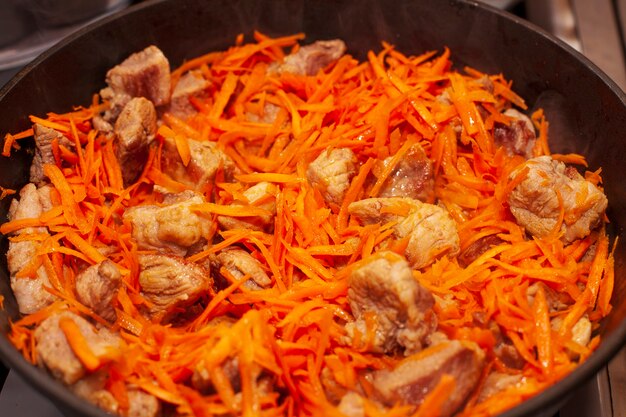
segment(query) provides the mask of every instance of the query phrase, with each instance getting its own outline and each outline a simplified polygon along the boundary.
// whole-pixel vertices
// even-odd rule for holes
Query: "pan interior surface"
[[[626,141],[621,139],[626,129],[626,101],[622,91],[586,59],[544,33],[516,18],[470,1],[441,1],[435,2],[366,0],[362,1],[328,0],[309,2],[302,0],[263,1],[259,0],[162,0],[147,2],[98,22],[55,46],[22,71],[0,91],[0,133],[16,132],[30,127],[28,115],[44,116],[48,111],[64,112],[79,104],[88,105],[93,94],[103,88],[106,71],[132,53],[153,44],[161,49],[175,68],[187,59],[209,52],[228,48],[240,32],[249,40],[254,29],[273,36],[304,32],[307,43],[315,40],[338,38],[345,40],[351,54],[362,60],[368,50],[379,50],[384,39],[408,55],[450,47],[452,60],[459,69],[467,65],[486,73],[502,73],[513,82],[513,89],[526,100],[531,110],[543,107],[549,120],[553,151],[561,153],[575,152],[585,155],[592,170],[602,167],[605,191],[609,200],[610,231],[620,242],[615,252],[615,287],[612,302],[614,309],[602,325],[602,345],[587,361],[561,382],[502,415],[508,417],[526,415],[550,415],[571,390],[596,373],[617,351],[626,337],[626,251],[623,246],[626,220],[626,190],[623,184],[623,162],[626,158]],[[6,337],[9,320],[19,316],[9,285],[6,257],[1,256],[0,291],[4,297],[4,310],[0,312],[0,357],[30,383],[49,397],[68,415],[107,416],[104,412],[79,399],[41,370],[30,366],[9,343]],[[18,189],[27,182],[32,149],[25,148],[0,164],[1,186]],[[9,202],[6,198],[0,202],[0,213],[5,221]],[[7,238],[1,236],[0,249],[6,254]]]

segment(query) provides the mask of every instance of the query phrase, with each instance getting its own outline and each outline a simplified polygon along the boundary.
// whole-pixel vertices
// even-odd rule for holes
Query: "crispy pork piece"
[[[494,395],[516,385],[522,381],[523,376],[520,374],[510,374],[494,371],[489,374],[485,380],[482,387],[477,400],[478,403],[482,402]]]
[[[551,313],[553,313],[565,310],[575,302],[568,293],[555,290],[542,282],[535,282],[529,286],[526,292],[528,304],[532,307],[536,295],[540,287],[543,288],[548,306]]]
[[[177,195],[173,203],[161,206],[151,205],[137,206],[127,209],[123,216],[124,220],[128,220],[132,227],[132,235],[140,249],[149,249],[179,256],[185,256],[189,248],[200,243],[204,242],[210,227],[210,220],[196,214],[190,207],[195,204],[200,204],[205,202],[203,197],[190,191],[186,191]]]
[[[119,413],[119,403],[111,393],[105,389],[105,385],[107,378],[106,372],[96,372],[90,375],[87,375],[80,379],[70,387],[73,392],[80,397],[85,399],[100,408],[110,413]]]
[[[505,243],[505,241],[499,238],[496,234],[482,237],[471,244],[461,252],[457,258],[460,266],[466,267],[488,250],[493,247]]]
[[[218,216],[217,221],[221,228],[225,230],[242,229],[248,229],[272,233],[274,225],[274,216],[276,212],[276,208],[275,199],[276,189],[273,184],[266,182],[259,182],[242,193],[246,201],[242,202],[236,201],[231,204],[234,206],[241,204],[257,206],[268,211],[270,215],[257,216],[251,217],[240,217]]]
[[[193,387],[205,395],[217,392],[216,391],[208,371],[202,358],[195,366],[191,379],[191,383]],[[223,372],[233,388],[234,392],[239,392],[241,389],[241,380],[239,370],[239,359],[235,356],[225,358],[221,366]],[[215,331],[224,333],[238,321],[230,316],[217,316],[208,322],[207,327],[212,327]]]
[[[129,409],[126,414],[126,417],[158,417],[162,415],[160,401],[154,396],[139,389],[131,389],[128,390]]]
[[[340,412],[344,415],[348,417],[365,417],[365,407],[363,398],[355,392],[347,392],[341,399],[337,407]]]
[[[379,193],[379,197],[407,197],[433,204],[435,200],[433,165],[423,149],[418,143],[409,148],[407,152],[397,164],[383,185]],[[374,173],[379,175],[393,159],[393,155],[379,162],[375,168]]]
[[[203,364],[199,364],[194,371],[191,381],[194,388],[205,394],[213,393],[215,392],[215,388],[211,379],[208,371],[204,368]],[[239,392],[241,389],[241,380],[239,370],[239,361],[237,357],[234,357],[225,359],[223,364],[221,367],[224,374],[229,381],[234,392]]]
[[[47,179],[44,174],[43,169],[43,164],[54,164],[55,161],[52,150],[52,142],[56,139],[59,145],[62,145],[68,148],[72,148],[76,145],[62,134],[53,129],[41,125],[36,123],[33,127],[35,142],[35,154],[30,169],[30,182],[40,187],[47,183]]]
[[[443,405],[439,415],[443,417],[448,417],[459,410],[476,387],[483,368],[485,355],[483,351],[475,345],[467,342],[451,341],[432,346],[425,350],[401,361],[394,369],[375,371],[373,377],[372,385],[381,401],[390,407],[396,404],[408,404],[419,405],[432,389],[436,387],[443,375],[451,375],[455,380],[455,387],[449,394],[448,399]]]
[[[153,305],[148,310],[149,315],[163,321],[167,321],[184,308],[193,304],[202,296],[212,291],[212,280],[209,271],[204,267],[194,263],[186,261],[182,258],[164,255],[139,255],[139,262],[140,267],[139,280],[143,296]]]
[[[254,113],[246,113],[246,119],[251,122],[255,123],[272,124],[275,122],[281,109],[282,108],[270,102],[266,102],[263,107],[263,112],[262,117]]]
[[[336,39],[334,40],[317,41],[305,46],[300,47],[298,51],[285,57],[283,63],[274,68],[270,68],[270,72],[275,71],[280,74],[285,73],[290,73],[298,75],[315,75],[322,69],[341,58],[346,50],[346,45],[342,40]]]
[[[101,116],[94,118],[94,127],[104,131],[111,131],[115,121],[126,104],[134,97],[143,97],[151,101],[156,107],[168,104],[170,100],[171,79],[169,62],[163,53],[155,46],[149,46],[143,50],[131,55],[120,64],[107,71],[106,80],[108,87],[100,91],[101,98],[110,103],[109,109]]]
[[[34,277],[17,277],[17,273],[25,267],[35,258],[38,244],[34,241],[28,241],[10,242],[7,254],[7,264],[10,275],[11,288],[18,304],[19,309],[22,314],[31,314],[52,303],[57,298],[44,288],[52,286],[43,265],[38,268]],[[36,218],[53,207],[50,197],[50,186],[37,188],[34,184],[30,183],[21,188],[19,201],[13,200],[9,209],[8,218],[12,220]],[[47,233],[47,228],[43,227],[36,228],[26,228],[19,230],[17,234],[38,232],[39,233]]]
[[[130,100],[124,107],[115,123],[115,135],[117,143],[116,153],[122,172],[124,183],[127,185],[133,182],[142,171],[147,160],[150,144],[155,136],[157,128],[157,117],[155,108],[152,102],[142,97],[138,97]]]
[[[227,181],[231,179],[235,171],[235,166],[231,159],[217,147],[217,145],[213,142],[188,139],[191,156],[191,158],[187,166],[184,165],[177,148],[174,139],[166,138],[163,143],[162,158],[162,170],[175,180],[193,188],[197,190],[201,190],[214,181],[219,169],[223,170],[224,177]]]
[[[74,321],[92,352],[97,356],[103,356],[121,348],[122,342],[120,337],[105,328],[97,329],[85,319],[72,312],[64,311],[52,315],[43,321],[36,329],[34,333],[36,353],[39,364],[45,366],[58,379],[69,385],[76,382],[85,375],[87,371],[70,346],[65,334],[59,325],[59,321],[64,318]]]
[[[512,342],[505,333],[503,333],[498,324],[491,320],[487,325],[488,328],[495,337],[495,344],[493,348],[494,355],[504,364],[509,368],[521,370],[524,366],[526,362],[516,349]]]
[[[356,157],[353,151],[349,148],[326,149],[307,167],[307,178],[311,185],[319,190],[324,198],[328,203],[338,207],[341,206],[343,199],[350,185],[350,181],[356,172]]]
[[[161,414],[161,404],[157,398],[133,386],[128,386],[127,389],[129,408],[125,411],[121,409],[118,402],[112,394],[106,389],[107,375],[105,372],[98,372],[84,377],[71,386],[73,392],[102,409],[110,413],[117,413],[127,417],[159,417]]]
[[[507,109],[504,114],[512,119],[509,125],[501,123],[495,123],[493,132],[495,145],[504,147],[505,151],[509,156],[520,155],[528,159],[533,157],[533,151],[536,141],[536,133],[532,121],[524,114],[514,109]]]
[[[50,210],[53,206],[50,193],[52,189],[50,186],[38,187],[31,183],[27,183],[19,192],[20,200],[12,200],[8,213],[9,220],[13,220],[33,218],[37,218],[46,211]],[[40,231],[44,231],[46,228],[27,228],[22,230],[27,232]]]
[[[189,71],[181,76],[172,93],[170,104],[166,111],[178,118],[182,119],[186,119],[197,113],[196,108],[191,104],[190,99],[206,96],[206,89],[210,87],[210,82],[205,79],[200,71]]]
[[[352,272],[349,280],[348,299],[355,321],[347,324],[346,329],[349,338],[371,341],[371,346],[366,347],[374,352],[392,353],[401,350],[407,355],[421,350],[425,344],[429,335],[435,330],[437,324],[436,317],[432,310],[434,299],[431,293],[416,281],[408,264],[402,256],[392,252],[380,252],[370,258],[361,266]],[[373,320],[375,324],[375,335],[368,335],[368,320]]]
[[[122,281],[122,278],[119,270],[113,262],[107,259],[95,265],[89,267],[76,276],[75,287],[78,301],[90,308],[97,314],[103,318],[111,322],[115,321],[116,315],[112,302],[116,297]]]
[[[394,236],[398,239],[408,238],[408,244],[405,251],[405,255],[412,267],[417,269],[427,266],[443,255],[456,256],[459,252],[459,238],[455,223],[446,210],[438,206],[421,202],[415,199],[394,197],[395,198],[370,198],[351,203],[348,208],[349,213],[365,224],[384,223],[395,221]]]
[[[257,260],[244,250],[237,248],[222,250],[217,256],[217,261],[221,267],[225,268],[231,275],[237,279],[241,278],[247,274],[251,277],[243,285],[249,289],[253,290],[267,287],[271,284],[271,280],[258,260]]]
[[[525,170],[528,170],[523,179],[511,192],[508,197],[511,212],[521,226],[532,235],[540,238],[549,235],[557,225],[560,216],[561,206],[564,211],[563,221],[560,227],[561,241],[567,244],[586,236],[601,222],[608,203],[607,198],[600,189],[590,182],[585,180],[575,169],[566,167],[564,163],[554,160],[549,156],[542,156],[529,160],[511,173],[511,179]]]
[[[582,346],[587,346],[591,340],[592,328],[592,324],[587,315],[581,317],[572,328],[572,341]]]

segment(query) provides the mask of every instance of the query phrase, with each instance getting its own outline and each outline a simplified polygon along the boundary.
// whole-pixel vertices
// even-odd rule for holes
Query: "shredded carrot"
[[[180,135],[175,135],[175,143],[182,162],[185,167],[188,166],[191,159],[191,154],[188,141],[184,136]]]
[[[424,322],[448,337],[485,353],[479,381],[457,416],[494,416],[555,384],[588,358],[601,342],[599,321],[610,314],[615,281],[615,247],[604,230],[607,217],[588,236],[566,243],[564,233],[581,213],[567,211],[564,190],[556,190],[558,204],[548,236],[532,236],[514,217],[508,198],[532,173],[523,156],[512,154],[494,138],[495,130],[513,126],[507,108],[528,109],[502,74],[489,75],[473,68],[455,69],[449,48],[408,57],[386,42],[362,62],[347,54],[312,74],[302,75],[292,59],[306,52],[302,34],[273,38],[256,31],[250,44],[240,34],[231,48],[190,59],[171,73],[172,92],[190,70],[207,88],[188,99],[189,115],[164,110],[138,178],[129,183],[118,158],[120,149],[114,135],[96,130],[94,118],[112,105],[95,94],[89,107],[29,119],[64,136],[51,142],[51,163],[42,166],[50,199],[36,215],[16,211],[0,229],[11,245],[32,250],[32,257],[11,274],[11,280],[48,280],[43,289],[54,300],[40,310],[10,322],[9,341],[32,363],[41,363],[33,334],[43,320],[67,310],[120,335],[121,351],[102,353],[67,315],[58,322],[75,356],[89,373],[98,370],[109,375],[104,388],[115,398],[122,414],[129,412],[134,391],[139,389],[183,415],[209,417],[218,415],[279,416],[343,415],[337,401],[348,392],[360,394],[363,417],[441,416],[462,381],[444,365],[420,404],[379,405],[375,388],[377,372],[390,372],[404,360],[404,343],[412,337],[410,326],[402,329],[407,337],[384,341],[394,346],[383,353],[378,346],[381,329],[377,311],[355,311],[379,300],[356,303],[351,273],[379,256],[410,258],[413,252],[430,259],[425,265],[411,269],[412,282],[434,297],[434,306],[424,308]],[[80,301],[77,285],[85,268],[110,260],[121,274],[110,305],[111,318]],[[585,167],[585,180],[601,191],[602,169],[589,166],[581,154],[551,154],[547,116],[540,108],[530,116],[537,135],[531,154]],[[145,216],[145,231],[127,217],[128,209],[167,206],[192,194],[203,200],[186,207],[193,215]],[[179,274],[164,281],[147,275],[141,264],[147,255],[175,257],[183,266]],[[491,371],[519,376],[520,382],[485,399],[479,394]],[[428,252],[429,239],[448,230],[458,231],[458,242]],[[35,132],[31,129],[4,135],[4,157]],[[584,347],[571,334],[582,318],[592,321],[592,339]],[[420,207],[434,202],[450,222],[445,228],[432,217],[422,218]],[[353,203],[383,196],[402,197],[360,212]],[[442,345],[426,343],[427,347],[409,357],[416,361],[438,353]],[[223,255],[234,249],[247,255],[230,265]],[[501,346],[522,365],[514,367],[497,352]],[[201,285],[197,292],[173,287],[182,282]],[[590,195],[581,190],[575,201],[581,206]],[[0,200],[18,193],[2,186]],[[191,140],[217,145],[198,150]],[[148,289],[149,285],[169,285],[161,293]],[[341,150],[346,159],[334,159],[332,150]],[[417,232],[428,225],[427,235]]]
[[[75,321],[68,317],[61,317],[59,320],[59,326],[63,332],[73,352],[81,362],[86,369],[93,372],[101,366],[101,361],[93,352],[84,336]]]
[[[549,314],[549,308],[547,304],[545,292],[543,286],[540,286],[535,298],[533,308],[535,319],[535,329],[537,341],[537,346],[539,362],[545,370],[547,376],[551,374],[553,363],[553,354],[550,319]]]

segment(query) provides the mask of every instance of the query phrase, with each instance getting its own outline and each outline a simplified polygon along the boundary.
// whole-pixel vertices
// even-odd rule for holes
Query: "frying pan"
[[[0,91],[0,133],[20,131],[29,127],[28,114],[43,115],[49,111],[68,112],[73,105],[90,103],[91,95],[103,87],[106,71],[132,53],[152,44],[159,45],[174,68],[188,58],[230,46],[238,33],[250,35],[255,28],[273,37],[304,31],[308,42],[320,39],[340,38],[346,41],[351,54],[363,60],[368,49],[379,50],[382,39],[395,44],[400,51],[411,54],[450,47],[456,67],[470,66],[487,73],[503,73],[532,108],[543,107],[548,117],[553,150],[560,153],[577,152],[585,155],[592,169],[602,167],[606,193],[609,199],[610,234],[620,237],[615,259],[616,283],[612,301],[614,308],[599,330],[603,337],[600,347],[588,360],[560,382],[508,412],[502,416],[551,416],[573,390],[590,378],[614,356],[626,338],[626,234],[626,187],[623,180],[623,166],[626,159],[626,140],[621,140],[626,128],[626,95],[594,65],[571,48],[523,20],[472,1],[346,0],[271,0],[158,0],[144,3],[100,21],[64,40],[26,67]],[[75,396],[45,372],[28,364],[6,339],[8,320],[18,318],[18,310],[10,290],[5,257],[0,256],[0,291],[5,298],[5,309],[0,314],[0,358],[34,387],[48,397],[68,416],[107,416],[102,411]],[[9,160],[3,158],[0,163],[0,185],[18,189],[27,182],[32,149],[25,148]],[[0,201],[0,215],[5,221],[9,200]],[[7,241],[3,236],[0,241],[0,251],[6,253]]]

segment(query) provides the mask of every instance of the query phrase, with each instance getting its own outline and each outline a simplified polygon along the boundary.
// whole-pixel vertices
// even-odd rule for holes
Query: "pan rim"
[[[587,360],[562,379],[533,397],[500,414],[499,417],[518,417],[532,414],[541,410],[547,404],[553,404],[568,397],[576,387],[591,378],[616,355],[626,342],[626,318],[607,336],[602,341],[600,345]],[[111,416],[102,410],[76,395],[45,371],[28,363],[3,334],[0,338],[0,359],[13,369],[32,386],[56,404],[66,406],[74,412],[101,417]],[[563,49],[579,61],[608,87],[626,108],[626,93],[594,63],[570,46],[532,23],[494,7],[472,0],[450,0],[449,3],[460,6],[476,8],[495,15],[509,23],[521,26],[541,36],[544,41]],[[43,53],[17,73],[0,91],[0,104],[8,93],[30,72],[60,50],[65,48],[76,40],[115,20],[170,1],[171,0],[149,0],[103,18],[81,29],[65,38]]]

